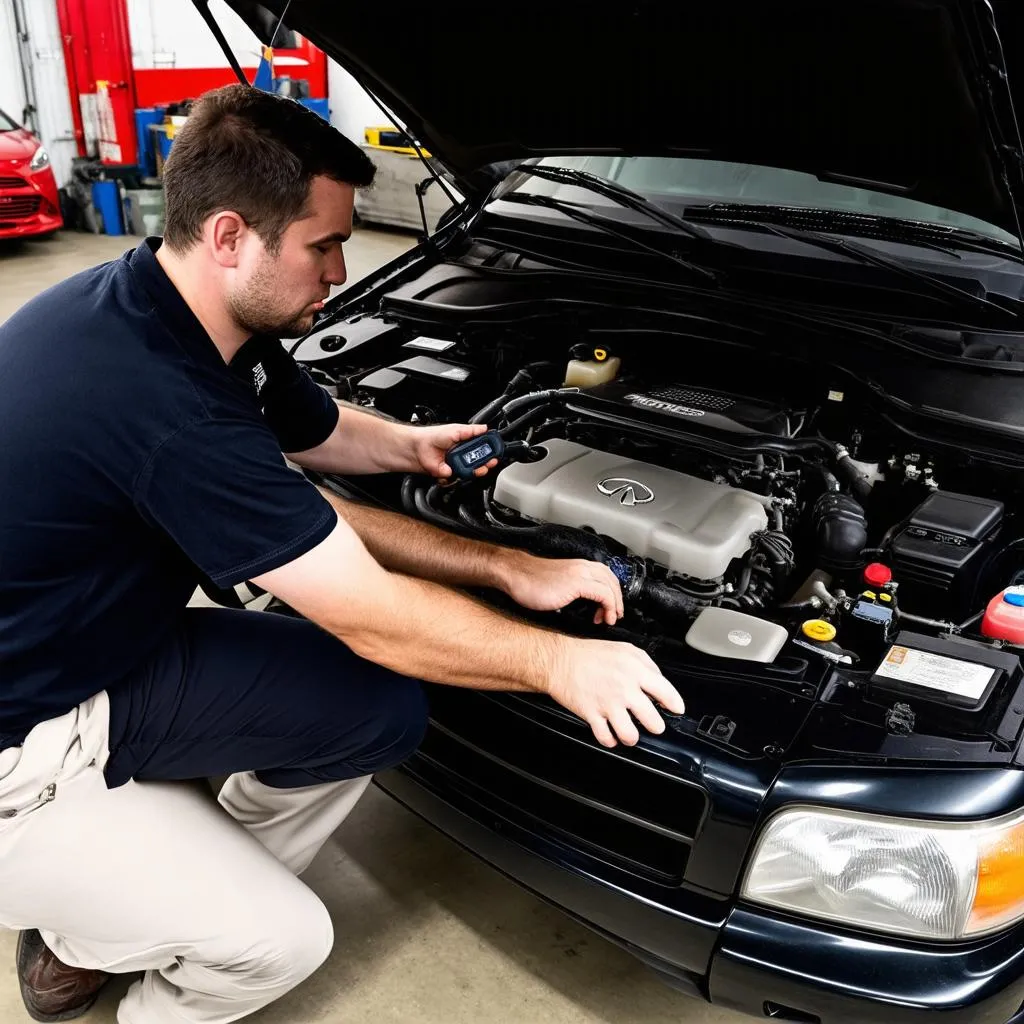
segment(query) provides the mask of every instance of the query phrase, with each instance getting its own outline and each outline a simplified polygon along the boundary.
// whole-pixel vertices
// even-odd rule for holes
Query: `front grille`
[[[6,195],[0,195],[0,218],[7,220],[22,219],[36,215],[39,211],[41,203],[41,197],[37,195],[16,196]]]
[[[28,187],[28,183],[24,179],[19,176],[4,176],[0,175],[0,190],[7,189],[22,189]]]
[[[600,749],[529,717],[512,710],[518,698],[502,700],[465,692],[443,691],[431,694],[432,729],[409,766],[413,772],[433,774],[427,785],[454,785],[487,810],[578,853],[664,885],[680,885],[691,845],[704,815],[706,798],[701,789],[629,759]]]
[[[664,386],[648,392],[648,396],[667,401],[683,403],[693,407],[716,411],[723,411],[735,404],[733,399],[726,396],[672,386]]]

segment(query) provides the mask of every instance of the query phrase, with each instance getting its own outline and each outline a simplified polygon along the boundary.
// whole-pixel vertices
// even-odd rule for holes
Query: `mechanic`
[[[20,931],[17,970],[26,1007],[35,1020],[68,1020],[85,1012],[111,973],[140,973],[117,1008],[119,1024],[220,1024],[247,1016],[287,992],[321,965],[332,947],[332,926],[324,905],[298,877],[379,772],[413,753],[426,730],[424,680],[461,687],[547,693],[587,722],[606,747],[665,729],[657,705],[681,714],[684,702],[646,654],[629,644],[567,637],[499,613],[457,589],[470,585],[500,588],[526,609],[555,610],[580,597],[597,603],[595,621],[613,624],[623,612],[619,585],[605,565],[579,560],[552,560],[465,539],[398,515],[338,499],[297,470],[449,474],[444,452],[486,425],[407,426],[336,402],[289,357],[279,339],[307,333],[332,286],[346,281],[342,244],[351,233],[354,189],[371,183],[374,166],[361,150],[300,104],[239,84],[204,95],[179,131],[165,170],[165,235],[43,292],[0,327],[0,488],[0,924]],[[250,580],[298,615],[187,606],[197,584],[229,588]],[[215,800],[193,781],[227,777]]]

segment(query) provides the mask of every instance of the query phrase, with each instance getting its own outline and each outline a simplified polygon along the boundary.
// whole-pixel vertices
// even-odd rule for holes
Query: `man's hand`
[[[666,726],[655,705],[655,700],[671,713],[682,714],[685,708],[682,698],[645,652],[632,644],[564,637],[565,643],[548,684],[547,692],[556,700],[588,723],[595,737],[605,747],[615,747],[618,740],[629,747],[639,742],[639,732],[635,720],[651,733],[661,734]]]
[[[579,597],[596,602],[599,606],[594,617],[595,625],[604,621],[611,626],[625,613],[620,583],[609,568],[601,563],[583,559],[557,559],[537,557],[524,552],[509,550],[505,560],[505,570],[501,575],[501,588],[521,606],[538,611],[551,611],[563,608]]]
[[[485,433],[488,427],[482,424],[446,424],[424,427],[391,420],[343,402],[338,402],[339,417],[333,433],[317,447],[303,451],[286,453],[290,461],[301,467],[319,472],[343,474],[366,474],[387,472],[410,473],[426,473],[443,481],[451,476],[451,470],[444,460],[445,454],[452,445]],[[497,465],[497,460],[490,460],[486,465],[477,468],[476,475],[482,475]]]
[[[412,427],[408,434],[410,449],[410,472],[423,472],[440,479],[446,479],[452,475],[452,470],[445,461],[445,454],[455,444],[487,432],[487,426],[483,424],[444,424],[426,427]],[[496,459],[492,459],[487,464],[476,469],[473,474],[480,477],[499,463]]]

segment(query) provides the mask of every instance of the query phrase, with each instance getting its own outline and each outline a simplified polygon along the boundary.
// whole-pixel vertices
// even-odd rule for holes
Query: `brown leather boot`
[[[17,948],[17,969],[22,997],[27,1011],[34,1020],[42,1022],[61,1022],[74,1019],[85,1014],[95,1002],[99,991],[111,976],[103,971],[77,968],[64,964],[46,947],[37,929],[20,932]]]

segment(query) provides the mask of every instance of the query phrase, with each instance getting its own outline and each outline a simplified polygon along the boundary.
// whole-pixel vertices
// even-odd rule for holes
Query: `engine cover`
[[[539,446],[548,452],[539,462],[512,464],[498,474],[494,492],[495,500],[531,519],[579,528],[588,528],[617,540],[634,554],[655,560],[672,571],[703,580],[723,576],[731,561],[749,551],[751,534],[766,528],[769,522],[762,498],[752,493],[560,439],[551,439]]]

